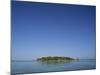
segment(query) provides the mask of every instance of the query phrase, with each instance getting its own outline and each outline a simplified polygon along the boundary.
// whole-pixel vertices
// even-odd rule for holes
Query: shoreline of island
[[[78,61],[79,59],[78,58],[74,59],[76,58],[66,57],[54,56],[49,56],[45,57],[37,58],[37,62],[38,61],[49,63],[58,63],[67,62],[76,61],[74,60]]]

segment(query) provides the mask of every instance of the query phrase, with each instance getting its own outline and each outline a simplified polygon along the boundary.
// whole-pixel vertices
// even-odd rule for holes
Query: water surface
[[[88,59],[89,60],[82,60],[69,62],[63,63],[44,63],[37,61],[12,61],[11,67],[11,71],[12,75],[20,74],[33,73],[37,73],[40,72],[38,73],[43,72],[50,72],[54,71],[52,72],[57,71],[69,71],[78,70],[82,70],[95,69],[96,67],[96,60],[92,60]]]

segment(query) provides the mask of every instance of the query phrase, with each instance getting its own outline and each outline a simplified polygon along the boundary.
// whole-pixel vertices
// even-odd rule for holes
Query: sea
[[[36,60],[15,60],[13,61],[12,59],[11,64],[11,75],[27,74],[36,73],[51,72],[53,72],[66,71],[70,71],[83,70],[87,70],[96,69],[96,60],[94,59],[81,59],[77,61],[68,62],[64,63],[43,63]]]

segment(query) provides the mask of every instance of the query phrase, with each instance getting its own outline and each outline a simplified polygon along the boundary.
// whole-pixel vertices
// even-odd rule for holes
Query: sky
[[[75,58],[84,59],[95,59],[95,54],[96,46],[95,48],[96,36],[96,29],[95,16],[96,12],[95,11],[96,7],[94,6],[75,5],[65,4],[44,3],[31,2],[12,1],[12,7],[11,5],[12,11],[11,10],[12,30],[12,40],[11,38],[12,44],[11,50],[12,56],[12,60],[33,60],[41,57],[48,56],[63,56]]]

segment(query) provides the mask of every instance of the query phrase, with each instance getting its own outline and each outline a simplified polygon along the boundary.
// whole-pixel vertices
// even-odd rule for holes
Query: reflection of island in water
[[[78,61],[80,59],[76,59],[68,57],[60,57],[56,56],[52,57],[51,56],[47,57],[42,57],[37,59],[37,61],[39,61],[43,63],[50,64],[54,63],[52,64],[56,63],[54,64],[61,63],[69,63],[73,61]]]

